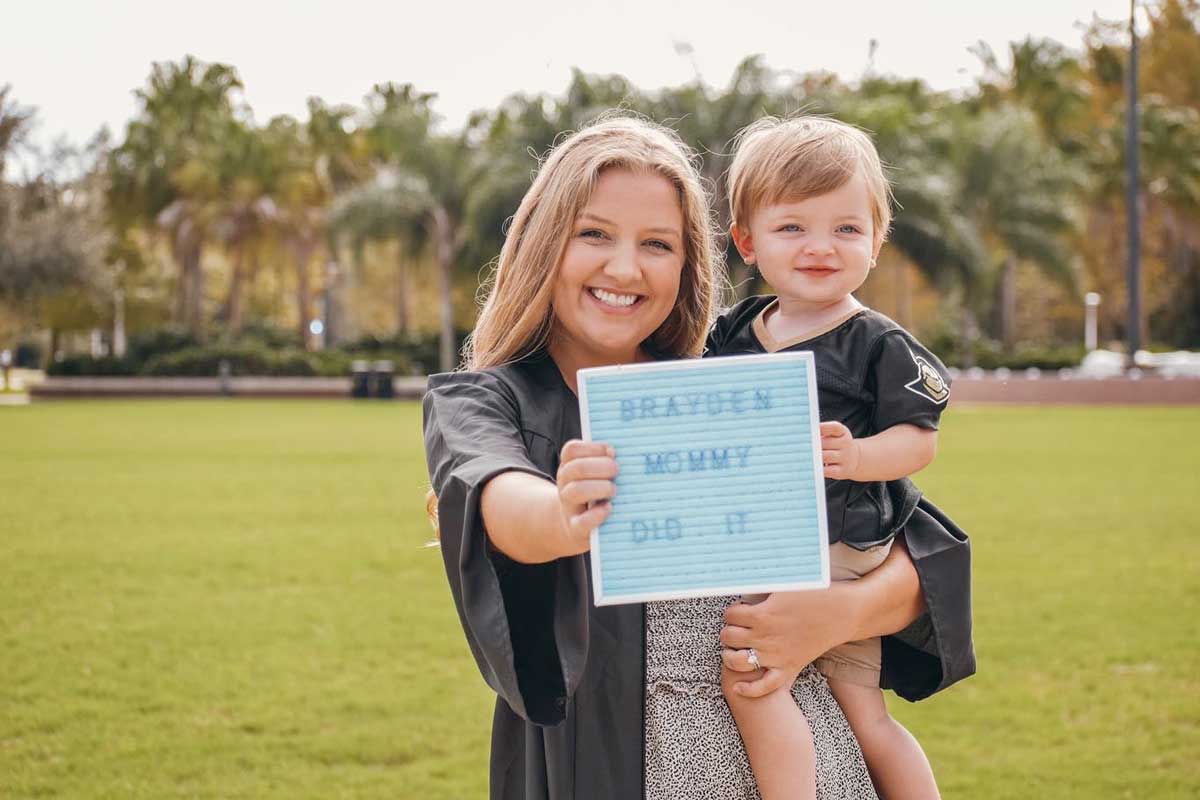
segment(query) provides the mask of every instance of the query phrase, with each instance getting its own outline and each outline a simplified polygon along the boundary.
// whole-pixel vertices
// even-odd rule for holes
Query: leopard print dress
[[[719,635],[725,609],[734,598],[726,597],[648,603],[646,613],[645,774],[645,800],[761,800],[735,722],[721,693]],[[792,689],[793,697],[809,721],[815,745],[818,800],[878,800],[858,744],[824,677],[810,665],[800,674]]]

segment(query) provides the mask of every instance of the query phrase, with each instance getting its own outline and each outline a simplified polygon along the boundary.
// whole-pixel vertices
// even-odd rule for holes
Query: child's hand
[[[556,478],[565,542],[565,554],[572,555],[589,550],[591,532],[600,526],[611,512],[610,500],[616,493],[615,479],[618,469],[613,449],[606,444],[571,440],[564,445]]]
[[[860,442],[854,438],[850,430],[840,422],[831,421],[820,423],[822,455],[825,476],[834,479],[854,479],[860,465],[862,455]]]

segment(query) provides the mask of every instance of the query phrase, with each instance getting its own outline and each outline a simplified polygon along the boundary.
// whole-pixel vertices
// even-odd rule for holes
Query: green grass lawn
[[[415,403],[216,401],[66,402],[0,410],[0,797],[476,798],[484,796],[491,699],[467,652],[435,551],[420,547],[430,534],[423,517],[425,470]],[[1200,794],[1200,557],[1200,409],[959,408],[947,415],[938,462],[919,483],[974,536],[977,676],[920,705],[893,703],[894,712],[922,739],[947,798],[1172,798]]]

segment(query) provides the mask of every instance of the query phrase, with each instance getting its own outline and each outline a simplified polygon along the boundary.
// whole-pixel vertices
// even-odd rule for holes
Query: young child
[[[707,356],[809,349],[816,360],[829,521],[831,574],[834,580],[853,580],[881,565],[911,508],[894,508],[888,485],[928,466],[936,452],[938,419],[949,397],[949,380],[943,365],[900,326],[853,298],[875,264],[890,223],[889,187],[870,137],[850,126],[827,118],[762,119],[742,132],[730,172],[731,236],[746,263],[755,265],[778,296],[748,298],[722,315],[711,332]],[[930,765],[916,740],[888,714],[880,688],[881,642],[876,639],[836,647],[817,661],[860,743],[871,777],[883,799],[939,797]],[[722,686],[742,736],[764,800],[815,797],[815,761],[808,723],[785,687],[759,699],[740,695],[738,685],[757,674],[724,670]],[[750,666],[757,666],[757,654],[745,650]]]

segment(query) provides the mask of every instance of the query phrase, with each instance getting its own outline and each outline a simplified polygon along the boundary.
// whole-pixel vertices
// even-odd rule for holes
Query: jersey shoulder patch
[[[950,394],[949,388],[942,376],[932,364],[924,357],[915,353],[908,346],[908,351],[913,361],[916,375],[909,383],[905,384],[905,388],[937,405],[945,404]]]

